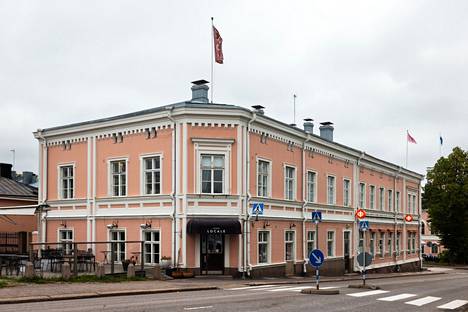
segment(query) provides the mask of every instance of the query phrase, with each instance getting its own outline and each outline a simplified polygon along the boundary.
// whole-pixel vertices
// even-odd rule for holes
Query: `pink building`
[[[445,249],[442,244],[441,246],[440,237],[433,233],[432,234],[431,226],[428,213],[426,210],[422,210],[421,217],[421,250],[422,254],[433,256],[437,256]]]
[[[262,107],[256,106],[253,110],[231,105],[209,103],[207,81],[193,81],[191,100],[119,116],[40,130],[34,133],[39,142],[40,160],[40,181],[39,202],[50,204],[50,210],[43,213],[39,237],[41,242],[144,240],[145,261],[149,264],[159,263],[162,257],[170,257],[174,266],[193,270],[197,274],[266,275],[299,274],[311,272],[307,259],[310,250],[320,248],[326,257],[322,273],[335,274],[359,270],[355,256],[364,248],[376,256],[370,270],[393,270],[397,264],[403,270],[419,269],[420,257],[420,184],[423,176],[333,141],[333,127],[331,123],[322,123],[319,135],[313,133],[313,122],[307,119],[303,129],[280,122],[265,115]],[[365,208],[370,226],[365,239],[360,234],[354,212],[359,208]],[[131,250],[122,243],[116,261],[131,258]],[[316,232],[310,216],[313,211],[321,211],[323,218]],[[102,258],[106,245],[91,245],[98,258]],[[254,203],[264,204],[263,214],[252,213]],[[404,222],[406,213],[415,217],[411,222]]]

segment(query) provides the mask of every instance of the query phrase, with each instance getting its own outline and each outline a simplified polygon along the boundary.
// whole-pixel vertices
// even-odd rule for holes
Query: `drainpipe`
[[[355,213],[358,208],[358,201],[359,201],[358,197],[359,177],[361,160],[363,159],[365,155],[365,151],[361,151],[361,153],[356,163],[354,182],[353,194],[354,212]],[[359,230],[357,226],[357,224],[356,217],[354,216],[353,220],[355,238],[354,245],[355,250],[354,255],[354,270],[357,271],[357,264],[356,266],[357,258],[357,251],[358,251],[357,247],[359,244]],[[363,244],[367,243],[364,240]]]
[[[247,126],[246,145],[246,188],[247,192],[246,209],[246,217],[244,225],[244,274],[247,273],[248,277],[250,274],[251,265],[250,260],[250,224],[249,203],[251,198],[250,187],[250,139],[249,130],[251,125],[257,118],[256,112],[252,112],[252,117],[249,121]]]
[[[307,138],[304,142],[303,144],[302,157],[302,167],[303,171],[302,178],[303,202],[304,202],[302,208],[302,219],[303,241],[303,245],[302,243],[303,251],[303,269],[304,275],[306,272],[306,266],[307,262],[306,251],[306,231],[305,227],[306,221],[306,217],[305,210],[308,203],[308,198],[306,188],[306,175],[305,154],[306,143],[310,141],[310,134],[307,134]]]
[[[40,165],[40,169],[42,166],[42,175],[40,180],[41,192],[44,192],[41,196],[41,203],[37,206],[43,205],[47,205],[48,195],[47,184],[48,174],[47,176],[48,164],[48,158],[47,139],[43,136],[42,131],[38,131],[37,136],[38,139],[42,140],[44,148],[40,151],[42,154],[42,162]],[[38,225],[38,241],[43,243],[47,241],[47,210],[43,219],[43,210],[41,209],[39,210]],[[44,227],[42,225],[44,219]]]
[[[167,118],[172,121],[173,125],[173,138],[172,142],[173,146],[172,169],[174,173],[173,176],[173,184],[171,198],[173,205],[172,221],[173,223],[173,245],[174,243],[173,250],[173,265],[175,268],[176,262],[176,257],[177,249],[176,251],[177,241],[177,225],[176,212],[177,214],[176,207],[176,179],[177,181],[176,172],[176,138],[177,128],[175,119],[172,116],[172,112],[174,108],[172,105],[168,110]]]

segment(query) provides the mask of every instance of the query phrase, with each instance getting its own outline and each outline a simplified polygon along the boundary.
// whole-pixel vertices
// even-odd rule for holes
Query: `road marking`
[[[359,292],[350,294],[346,294],[349,296],[358,297],[363,297],[368,296],[381,294],[386,293],[390,292],[389,291],[381,290],[371,290],[373,291]]]
[[[224,289],[227,290],[247,290],[245,289],[251,290],[265,288],[277,287],[279,285],[260,285],[258,286],[250,286],[234,288]]]
[[[280,288],[268,289],[266,290],[272,292],[285,291],[299,291],[303,289],[310,288],[312,287],[310,286],[302,286],[298,287],[288,287]]]
[[[450,302],[443,305],[437,307],[437,308],[442,309],[453,310],[462,306],[468,303],[468,301],[464,300],[454,300]]]
[[[184,307],[184,310],[193,310],[204,309],[213,308],[213,306],[201,306],[199,307]]]
[[[410,298],[416,296],[415,294],[411,294],[403,293],[405,294],[401,294],[388,297],[379,298],[376,300],[384,301],[388,301],[388,302],[400,300]]]
[[[418,299],[406,302],[404,303],[417,306],[420,306],[437,301],[441,299],[440,297],[426,296],[428,297],[425,297]]]

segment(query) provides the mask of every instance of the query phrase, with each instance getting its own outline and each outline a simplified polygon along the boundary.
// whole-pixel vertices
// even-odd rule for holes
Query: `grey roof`
[[[36,199],[38,195],[38,188],[30,186],[14,180],[3,177],[0,177],[0,197],[24,198]]]

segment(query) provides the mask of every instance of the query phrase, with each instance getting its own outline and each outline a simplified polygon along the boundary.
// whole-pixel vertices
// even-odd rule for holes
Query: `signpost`
[[[369,230],[369,221],[360,220],[362,221],[360,221],[359,222],[359,230],[363,232],[363,251],[358,255],[357,259],[359,264],[363,267],[362,272],[362,276],[363,284],[365,287],[366,279],[366,266],[370,264],[370,261],[368,264],[369,256],[372,261],[372,256],[366,252],[365,253],[366,237],[365,233]],[[366,214],[364,210],[360,209],[356,212],[356,216],[360,219],[364,218]],[[358,216],[358,213],[362,210],[364,217],[360,217],[359,215],[363,216],[361,212]]]
[[[258,217],[259,215],[263,215],[264,211],[264,203],[257,202],[256,204],[255,201],[252,205],[252,214],[255,214],[256,216],[255,222],[256,221],[258,221]]]
[[[310,264],[316,268],[316,289],[319,290],[319,282],[320,278],[319,273],[319,267],[323,264],[324,260],[324,255],[322,251],[318,249],[315,249],[311,251],[309,255],[309,260]]]

